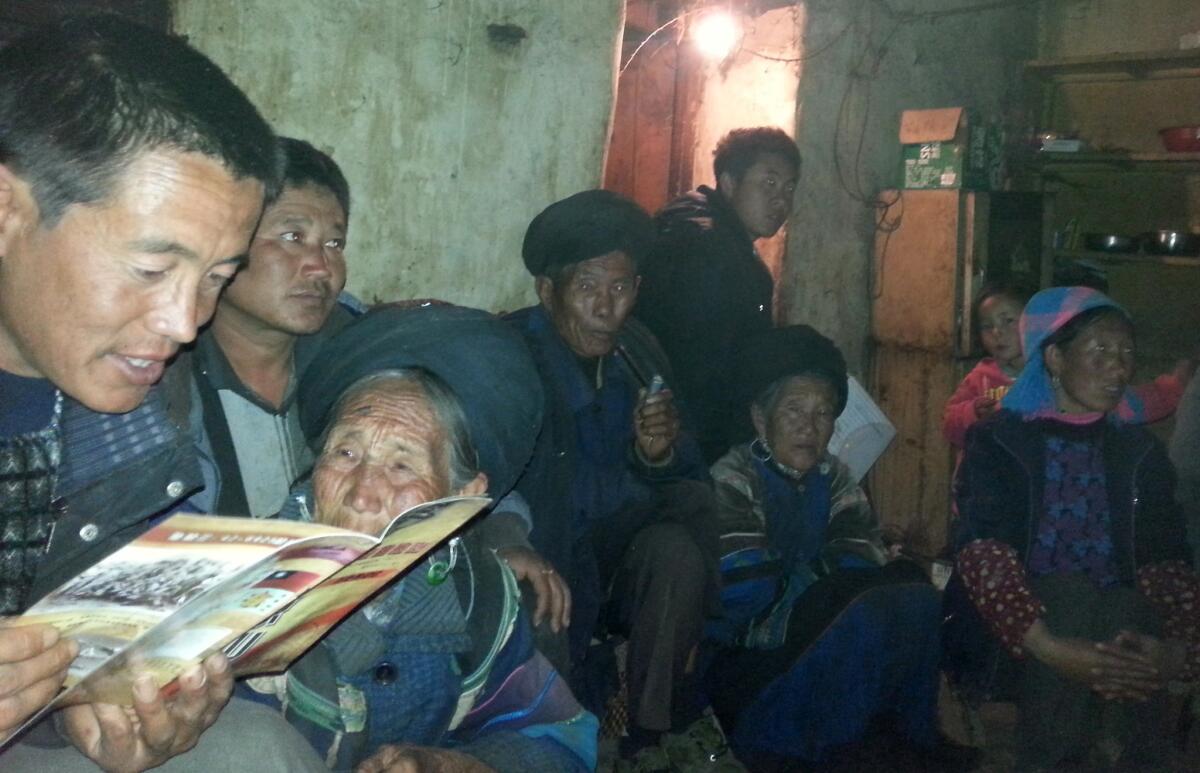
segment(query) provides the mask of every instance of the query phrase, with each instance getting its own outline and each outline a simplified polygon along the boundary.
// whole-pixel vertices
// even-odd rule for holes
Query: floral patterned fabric
[[[1073,438],[1047,433],[1045,440],[1045,483],[1043,495],[1043,510],[1029,552],[1029,569],[1034,576],[1071,573],[1085,574],[1099,587],[1109,587],[1117,581],[1112,559],[1113,544],[1110,534],[1110,517],[1101,444],[1088,438]]]
[[[1022,639],[1032,624],[1045,614],[1045,608],[1030,588],[1027,574],[1014,548],[996,540],[977,540],[964,547],[957,556],[957,570],[971,600],[991,631],[1013,657],[1024,657]],[[1163,637],[1184,642],[1188,651],[1186,680],[1191,681],[1200,676],[1200,578],[1184,561],[1164,561],[1141,568],[1137,576],[1137,587],[1154,605],[1163,616]]]
[[[972,602],[991,630],[1013,657],[1023,657],[1024,651],[1021,642],[1026,632],[1047,611],[1029,587],[1028,578],[1015,549],[997,540],[988,539],[971,542],[960,551],[957,557],[957,569]]]
[[[1187,646],[1188,652],[1186,680],[1193,681],[1200,675],[1200,579],[1187,563],[1182,561],[1167,561],[1145,567],[1138,573],[1137,588],[1153,602],[1164,620],[1163,631],[1165,638],[1183,641]]]

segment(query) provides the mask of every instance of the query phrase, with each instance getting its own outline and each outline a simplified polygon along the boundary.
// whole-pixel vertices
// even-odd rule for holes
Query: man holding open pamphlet
[[[187,392],[163,377],[166,363],[211,315],[221,288],[241,263],[265,197],[278,185],[274,135],[249,101],[211,62],[179,40],[110,16],[67,20],[32,32],[0,50],[0,323],[0,615],[14,615],[145,531],[154,519],[185,504],[204,484],[196,454],[186,436]],[[167,763],[163,770],[228,767],[253,738],[262,770],[318,770],[321,762],[279,718],[245,701],[229,701],[234,682],[226,659],[218,654],[188,668],[168,694],[145,673],[134,677],[132,706],[90,702],[65,708],[0,750],[3,770],[143,770]],[[51,626],[0,629],[0,737],[5,739],[58,693],[78,645]]]

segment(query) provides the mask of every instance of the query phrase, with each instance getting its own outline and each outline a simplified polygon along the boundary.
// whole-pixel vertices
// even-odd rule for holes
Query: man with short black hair
[[[45,594],[145,531],[153,520],[183,506],[204,485],[200,464],[188,434],[189,391],[185,372],[158,386],[168,362],[211,316],[220,292],[241,264],[264,200],[278,185],[274,135],[249,101],[209,60],[179,40],[111,16],[70,19],[29,33],[0,52],[0,285],[0,615],[19,614]],[[4,771],[142,770],[231,769],[251,737],[267,753],[259,762],[283,770],[311,770],[321,763],[287,726],[261,707],[229,699],[233,679],[225,658],[217,654],[183,674],[170,698],[144,673],[134,683],[133,707],[89,703],[64,709],[0,754]],[[49,627],[0,628],[0,741],[57,694],[78,646]]]
[[[642,268],[643,282],[635,315],[658,337],[676,373],[678,392],[693,412],[697,437],[706,460],[711,463],[724,453],[733,441],[731,423],[742,419],[732,416],[728,401],[737,375],[730,366],[737,342],[773,326],[773,278],[755,250],[754,241],[773,236],[788,218],[801,161],[795,142],[777,127],[759,127],[733,130],[721,139],[714,154],[715,189],[703,185],[668,204],[656,216],[658,240]]]
[[[301,139],[281,138],[279,143],[284,161],[282,189],[268,201],[249,248],[249,264],[236,276],[222,296],[211,326],[200,335],[190,359],[203,409],[205,436],[220,474],[216,511],[224,515],[271,517],[280,510],[293,483],[310,469],[314,460],[301,432],[295,398],[296,383],[322,344],[352,318],[337,302],[347,277],[345,250],[350,206],[350,188],[334,159]]]

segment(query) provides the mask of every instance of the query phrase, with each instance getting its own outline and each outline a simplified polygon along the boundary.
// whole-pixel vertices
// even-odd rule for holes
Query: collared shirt
[[[297,337],[293,352],[293,372],[282,403],[277,409],[242,383],[209,329],[199,337],[191,354],[198,399],[203,411],[204,445],[210,448],[219,472],[218,495],[215,511],[222,515],[271,517],[281,509],[293,484],[312,468],[314,459],[301,430],[295,392],[298,381],[324,342],[354,318],[352,312],[339,305],[334,308],[321,330],[311,335]]]
[[[198,341],[195,353],[195,371],[204,409],[204,424],[220,472],[221,492],[216,508],[223,514],[268,517],[280,510],[293,483],[312,466],[314,459],[301,430],[295,397],[296,383],[294,368],[281,405],[277,409],[243,384],[210,332]]]

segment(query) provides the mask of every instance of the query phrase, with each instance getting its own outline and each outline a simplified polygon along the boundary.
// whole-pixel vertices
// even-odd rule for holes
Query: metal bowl
[[[1083,240],[1085,250],[1112,253],[1127,253],[1136,252],[1138,243],[1134,237],[1116,234],[1084,233]]]
[[[1147,253],[1157,255],[1195,255],[1200,254],[1200,235],[1169,230],[1160,230],[1144,234],[1142,238],[1142,246]]]

